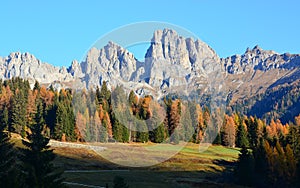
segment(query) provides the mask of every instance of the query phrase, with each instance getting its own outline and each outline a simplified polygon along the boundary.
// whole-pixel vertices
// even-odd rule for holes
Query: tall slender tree
[[[26,118],[26,109],[27,99],[25,96],[24,90],[20,90],[17,88],[14,94],[12,101],[12,124],[13,130],[20,134],[24,137],[25,136]]]
[[[24,164],[24,171],[26,172],[26,176],[25,181],[28,187],[39,187],[50,188],[64,187],[62,183],[63,179],[61,177],[62,172],[58,172],[54,167],[52,163],[55,157],[53,150],[49,149],[48,142],[49,144],[49,138],[43,137],[42,133],[44,126],[44,120],[42,115],[43,109],[42,101],[38,100],[37,103],[36,112],[34,116],[33,123],[29,127],[31,133],[28,133],[27,140],[22,140],[22,143],[25,145],[26,149],[21,149],[22,153],[21,159]]]
[[[9,142],[9,134],[10,133],[5,130],[7,128],[7,124],[3,123],[0,123],[0,174],[0,187],[23,187],[22,182],[19,178],[20,173],[19,172],[18,166],[16,163],[17,158],[17,154],[13,148],[13,144]]]
[[[239,183],[243,185],[247,185],[249,186],[253,185],[254,177],[254,159],[252,154],[250,150],[249,150],[244,146],[243,146],[240,152],[241,152],[239,155],[238,163],[237,167],[236,172],[238,179]]]
[[[238,147],[242,147],[240,148],[247,147],[245,148],[249,147],[249,143],[247,135],[247,132],[245,126],[244,127],[243,123],[240,123],[236,126],[238,126],[237,130],[236,141],[236,146]]]

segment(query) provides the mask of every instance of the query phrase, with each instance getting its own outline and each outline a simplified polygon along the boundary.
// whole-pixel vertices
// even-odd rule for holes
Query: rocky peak
[[[282,68],[290,68],[294,67],[295,64],[298,64],[299,60],[298,55],[284,54],[281,55],[271,50],[264,50],[260,47],[257,44],[253,49],[247,48],[244,54],[240,55],[235,55],[222,59],[221,60],[224,67],[227,72],[233,74],[238,74],[257,70],[266,71],[271,69]]]
[[[136,70],[137,61],[133,54],[128,51],[122,47],[115,43],[110,41],[107,45],[100,49],[92,48],[88,53],[85,61],[81,63],[82,72],[85,74],[84,82],[85,81],[87,87],[93,87],[100,84],[101,85],[104,80],[110,82],[117,83],[119,78],[120,79],[127,81],[131,80],[132,75]]]
[[[26,53],[16,52],[11,52],[9,56],[5,58],[5,61],[9,64],[14,65],[19,63],[26,64],[37,64],[39,65],[41,63],[40,60],[39,60],[33,55],[27,52]]]
[[[66,69],[64,68],[55,67],[47,63],[43,63],[33,55],[29,53],[12,52],[9,56],[2,58],[2,62],[0,65],[0,75],[2,75],[2,79],[9,79],[13,77],[19,77],[33,81],[36,80],[42,83],[50,83],[56,80],[63,81],[68,81],[72,80],[72,76],[68,73]]]
[[[83,76],[83,75],[81,67],[77,60],[73,60],[71,64],[71,66],[66,70],[74,77],[78,77],[76,78],[81,77]]]
[[[203,42],[199,40],[194,41],[192,38],[185,38],[178,35],[176,31],[169,29],[165,29],[163,30],[159,30],[155,31],[152,39],[151,45],[147,51],[145,57],[148,58],[164,60],[167,62],[174,64],[181,65],[185,68],[191,69],[195,63],[201,64],[201,61],[206,58],[214,59],[217,61],[219,59],[216,54],[208,45]]]
[[[67,70],[65,67],[60,68],[44,63],[29,53],[23,53],[18,52],[12,53],[8,56],[0,59],[0,74],[3,79],[8,79],[16,76],[33,80],[37,80],[42,83],[57,83],[64,84],[70,81],[75,88],[87,87],[85,88],[95,88],[95,86],[101,85],[103,81],[107,81],[109,86],[113,87],[122,84],[127,84],[128,88],[134,89],[137,85],[139,93],[147,93],[146,89],[157,92],[166,93],[176,87],[185,86],[198,89],[206,84],[208,78],[215,78],[213,74],[219,70],[220,65],[223,65],[224,70],[232,75],[236,74],[253,75],[244,73],[252,73],[257,70],[266,71],[273,69],[284,69],[289,70],[300,66],[300,55],[295,55],[286,53],[281,55],[273,51],[265,50],[258,46],[251,48],[247,48],[244,54],[240,55],[235,55],[225,58],[220,59],[213,49],[201,40],[179,36],[176,31],[169,29],[155,31],[145,57],[145,62],[139,62],[130,51],[111,41],[101,49],[91,48],[88,52],[85,60],[79,64],[75,59]]]
[[[262,51],[263,53],[263,49],[258,45],[254,46],[254,47],[250,52],[250,53],[261,54]]]
[[[203,42],[199,40],[194,41],[194,39],[190,38],[185,38],[178,35],[176,31],[169,29],[165,29],[163,30],[158,30],[154,32],[150,47],[149,47],[145,56],[145,65],[144,72],[145,70],[144,79],[145,81],[152,86],[162,88],[170,88],[173,86],[186,85],[193,79],[192,75],[197,76],[206,74],[212,70],[217,66],[219,66],[219,58],[215,52],[208,45]]]

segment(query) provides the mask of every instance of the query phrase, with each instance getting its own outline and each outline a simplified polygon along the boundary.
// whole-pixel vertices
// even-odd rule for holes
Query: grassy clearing
[[[169,159],[154,166],[138,168],[125,167],[112,163],[100,155],[92,151],[84,150],[61,148],[56,148],[55,152],[60,156],[56,159],[56,163],[64,164],[64,168],[73,169],[89,169],[102,170],[127,169],[130,171],[111,171],[79,173],[65,173],[66,181],[80,183],[89,185],[106,186],[112,187],[113,182],[113,178],[117,175],[125,178],[130,187],[161,187],[159,188],[169,187],[221,187],[219,186],[228,187],[236,186],[231,184],[223,184],[227,181],[224,175],[224,170],[229,174],[232,170],[232,162],[236,161],[238,156],[239,151],[236,149],[227,148],[222,146],[211,146],[206,151],[199,153],[199,145],[190,143],[188,143],[182,150]],[[122,153],[122,156],[129,155],[136,151],[126,151],[120,152],[125,146],[135,146],[137,150],[150,146],[154,146],[151,144],[100,144],[108,148],[105,152],[112,153]],[[153,147],[150,149],[154,151],[159,155],[165,155],[177,150],[180,146],[166,144]]]
[[[225,184],[228,180],[227,174],[232,172],[233,166],[233,162],[236,161],[239,153],[238,149],[227,148],[222,146],[211,146],[203,152],[199,152],[199,145],[191,143],[184,143],[180,145],[161,144],[157,145],[152,143],[140,144],[135,143],[123,144],[108,143],[110,144],[96,144],[108,148],[100,154],[94,151],[87,149],[60,147],[53,148],[57,156],[53,164],[67,170],[106,170],[99,172],[65,172],[64,176],[67,182],[73,182],[87,185],[106,186],[112,187],[113,183],[113,178],[118,175],[124,178],[130,187],[157,187],[161,188],[168,187],[230,187],[237,186],[232,184]],[[112,163],[109,157],[113,156],[117,159],[121,159],[130,156],[132,161],[138,160],[142,160],[144,156],[150,153],[154,157],[174,155],[165,161],[149,167],[142,167],[138,168],[130,167],[126,167]],[[15,145],[21,147],[21,141],[17,138],[12,138]],[[142,155],[142,158],[135,158],[136,154]],[[125,169],[129,171],[114,171],[119,169]],[[69,187],[81,187],[73,185]],[[178,149],[182,149],[178,153],[177,152]]]

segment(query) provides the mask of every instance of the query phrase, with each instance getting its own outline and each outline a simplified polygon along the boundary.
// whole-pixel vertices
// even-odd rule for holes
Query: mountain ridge
[[[237,54],[224,58],[220,58],[214,50],[208,45],[200,40],[196,40],[179,36],[174,30],[168,29],[155,31],[151,40],[151,44],[145,53],[145,61],[141,62],[135,58],[134,54],[121,46],[111,41],[101,49],[91,48],[88,52],[85,59],[81,63],[74,59],[69,67],[56,67],[48,63],[44,63],[33,55],[28,53],[15,52],[6,57],[0,57],[0,71],[3,80],[15,77],[19,77],[31,80],[31,84],[36,80],[43,84],[60,83],[59,87],[67,87],[73,85],[77,88],[94,88],[99,85],[104,81],[108,82],[109,87],[114,87],[119,84],[129,83],[127,87],[131,87],[135,89],[136,93],[148,93],[142,88],[149,88],[157,91],[168,92],[177,87],[186,86],[186,88],[203,89],[213,82],[211,78],[223,79],[229,93],[235,93],[238,98],[250,96],[259,92],[263,92],[269,87],[283,83],[287,80],[298,80],[300,76],[291,73],[300,68],[300,54],[291,54],[287,53],[281,54],[271,50],[264,50],[257,45],[253,49],[247,48],[244,54]],[[134,88],[134,84],[141,86]],[[286,78],[290,73],[292,77]],[[253,85],[252,90],[248,88]],[[262,83],[254,83],[258,81]]]

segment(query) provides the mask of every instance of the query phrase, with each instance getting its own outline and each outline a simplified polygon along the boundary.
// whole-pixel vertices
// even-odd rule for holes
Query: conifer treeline
[[[295,123],[293,123],[282,125],[280,121],[273,121],[266,127],[262,121],[256,118],[252,119],[250,123],[248,127],[252,127],[245,132],[239,129],[239,135],[245,135],[247,139],[242,140],[243,136],[238,140],[241,145],[237,145],[242,148],[240,154],[236,171],[237,179],[243,185],[259,187],[300,187],[300,182],[299,178],[300,176],[300,115],[295,118]],[[247,120],[245,121],[247,125]]]
[[[0,120],[2,124],[7,125],[9,131],[19,133],[24,137],[26,136],[26,132],[33,119],[32,115],[36,110],[36,103],[41,100],[42,106],[41,112],[42,116],[45,121],[43,128],[43,131],[45,135],[55,139],[61,139],[65,138],[70,141],[76,140],[75,127],[75,117],[73,112],[72,99],[72,91],[63,89],[58,92],[54,91],[52,87],[48,89],[40,86],[38,82],[36,82],[33,89],[30,89],[29,81],[18,78],[14,78],[10,80],[0,81]]]
[[[204,139],[204,136],[208,136],[209,132],[204,132],[209,125],[215,126],[215,129],[220,131],[213,143],[232,147],[253,146],[257,145],[257,137],[263,136],[269,139],[280,140],[282,143],[289,131],[290,124],[283,124],[278,120],[272,120],[268,126],[265,121],[254,117],[249,117],[234,113],[230,115],[225,115],[221,124],[217,125],[216,115],[211,113],[209,107],[202,107],[198,104],[183,101],[178,98],[166,97],[163,102],[163,105],[153,100],[151,96],[139,97],[132,91],[127,95],[122,87],[118,86],[111,92],[104,81],[101,88],[97,87],[95,91],[89,90],[90,91],[83,90],[79,92],[75,92],[68,89],[62,89],[58,92],[51,87],[47,89],[36,82],[33,89],[30,90],[29,81],[18,78],[14,78],[0,82],[0,118],[1,124],[8,125],[8,131],[19,133],[24,137],[28,126],[32,120],[31,114],[35,111],[37,101],[41,100],[42,104],[42,115],[45,121],[43,129],[44,134],[49,137],[54,139],[66,141],[90,141],[105,142],[112,141],[127,142],[131,141],[138,142],[145,142],[150,141],[159,143],[168,140],[175,143],[181,141],[190,141],[198,143]],[[135,119],[140,120],[147,120],[136,123]],[[128,121],[130,125],[124,124]],[[131,128],[135,126],[135,130]]]
[[[44,103],[42,101],[43,96],[41,92],[36,92],[40,89],[37,84],[33,91],[23,92],[30,87],[28,87],[28,83],[19,79],[14,79],[9,83],[5,81],[2,88],[1,99],[2,111],[1,115],[0,134],[0,187],[50,187],[65,187],[63,183],[62,172],[55,167],[52,162],[55,157],[55,155],[48,144],[49,142],[49,138],[47,138],[44,115]],[[16,147],[10,141],[11,130],[26,135],[26,139],[22,139],[23,147],[22,148]],[[20,85],[17,89],[12,83]],[[29,100],[24,100],[26,95]],[[16,101],[20,102],[22,105],[17,104]],[[23,117],[19,117],[20,114],[25,116]],[[10,83],[12,87],[9,86]]]

